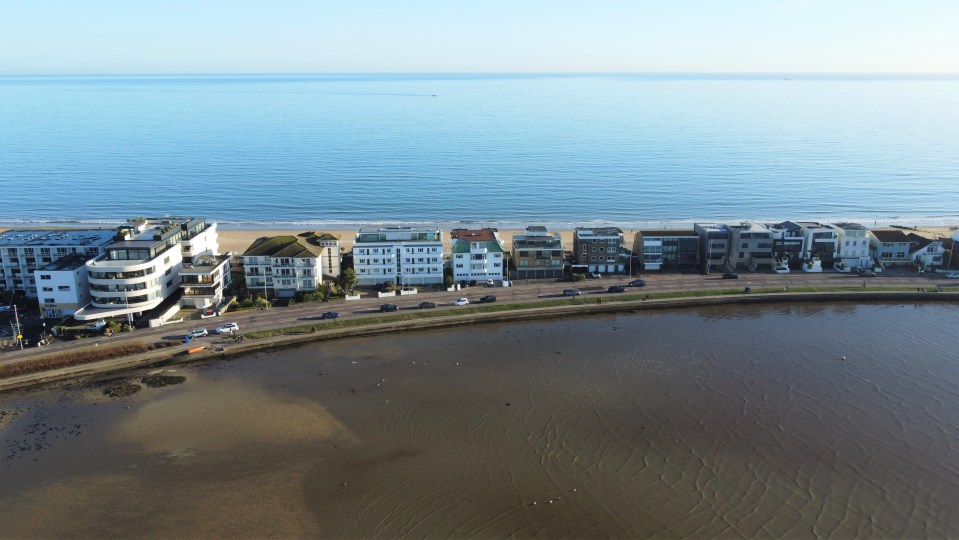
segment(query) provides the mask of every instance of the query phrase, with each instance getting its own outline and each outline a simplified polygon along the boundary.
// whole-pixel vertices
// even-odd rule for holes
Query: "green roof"
[[[302,257],[316,257],[320,256],[322,252],[320,248],[308,245],[293,236],[278,236],[274,237],[263,237],[256,240],[243,254],[244,257],[253,256],[284,257],[289,257],[293,258]]]
[[[463,240],[457,240],[452,243],[451,249],[452,253],[469,253],[471,249],[471,242]],[[504,252],[503,246],[498,241],[493,240],[485,242],[487,250],[493,253],[500,253]]]

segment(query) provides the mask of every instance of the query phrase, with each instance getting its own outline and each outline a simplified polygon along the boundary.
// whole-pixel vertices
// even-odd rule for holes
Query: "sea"
[[[0,395],[0,524],[8,538],[198,537],[289,538],[956,538],[959,527],[959,385],[953,305],[820,303],[807,305],[723,306],[466,327],[322,342],[230,359],[146,369]],[[161,369],[180,384],[149,388],[141,378]],[[117,384],[138,386],[139,393],[111,398],[103,392]]]
[[[0,224],[7,226],[62,225],[111,225],[134,216],[204,216],[228,228],[348,228],[372,224],[490,225],[511,228],[540,223],[559,228],[605,224],[629,228],[657,227],[716,221],[810,219],[825,221],[855,220],[865,224],[954,224],[959,216],[959,75],[939,76],[773,74],[298,74],[282,75],[0,76]]]

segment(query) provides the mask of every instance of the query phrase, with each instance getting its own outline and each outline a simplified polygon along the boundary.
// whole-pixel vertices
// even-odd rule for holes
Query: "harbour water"
[[[743,306],[606,316],[341,340],[232,360],[174,367],[184,383],[111,399],[102,394],[105,384],[69,384],[0,396],[0,522],[9,537],[142,536],[502,537],[507,536],[632,537],[921,538],[954,536],[959,527],[959,467],[955,458],[959,434],[959,365],[956,361],[955,310],[951,306],[838,304],[755,308]]]
[[[959,129],[959,77],[896,77],[792,75],[688,75],[375,75],[0,77],[0,225],[111,224],[136,215],[201,215],[232,227],[327,227],[339,229],[374,223],[496,224],[508,229],[534,222],[560,227],[601,222],[631,228],[713,220],[854,219],[865,223],[938,224],[959,221]]]

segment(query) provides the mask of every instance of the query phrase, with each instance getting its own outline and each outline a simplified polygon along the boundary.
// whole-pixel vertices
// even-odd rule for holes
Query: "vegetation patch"
[[[0,365],[0,378],[17,376],[85,364],[143,353],[148,351],[173,345],[160,342],[148,345],[142,342],[134,342],[47,355],[16,362]]]

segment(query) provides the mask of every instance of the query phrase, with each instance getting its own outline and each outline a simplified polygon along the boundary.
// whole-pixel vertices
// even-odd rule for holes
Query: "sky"
[[[959,0],[360,0],[0,0],[0,74],[289,73],[663,72],[808,73],[959,73]]]

